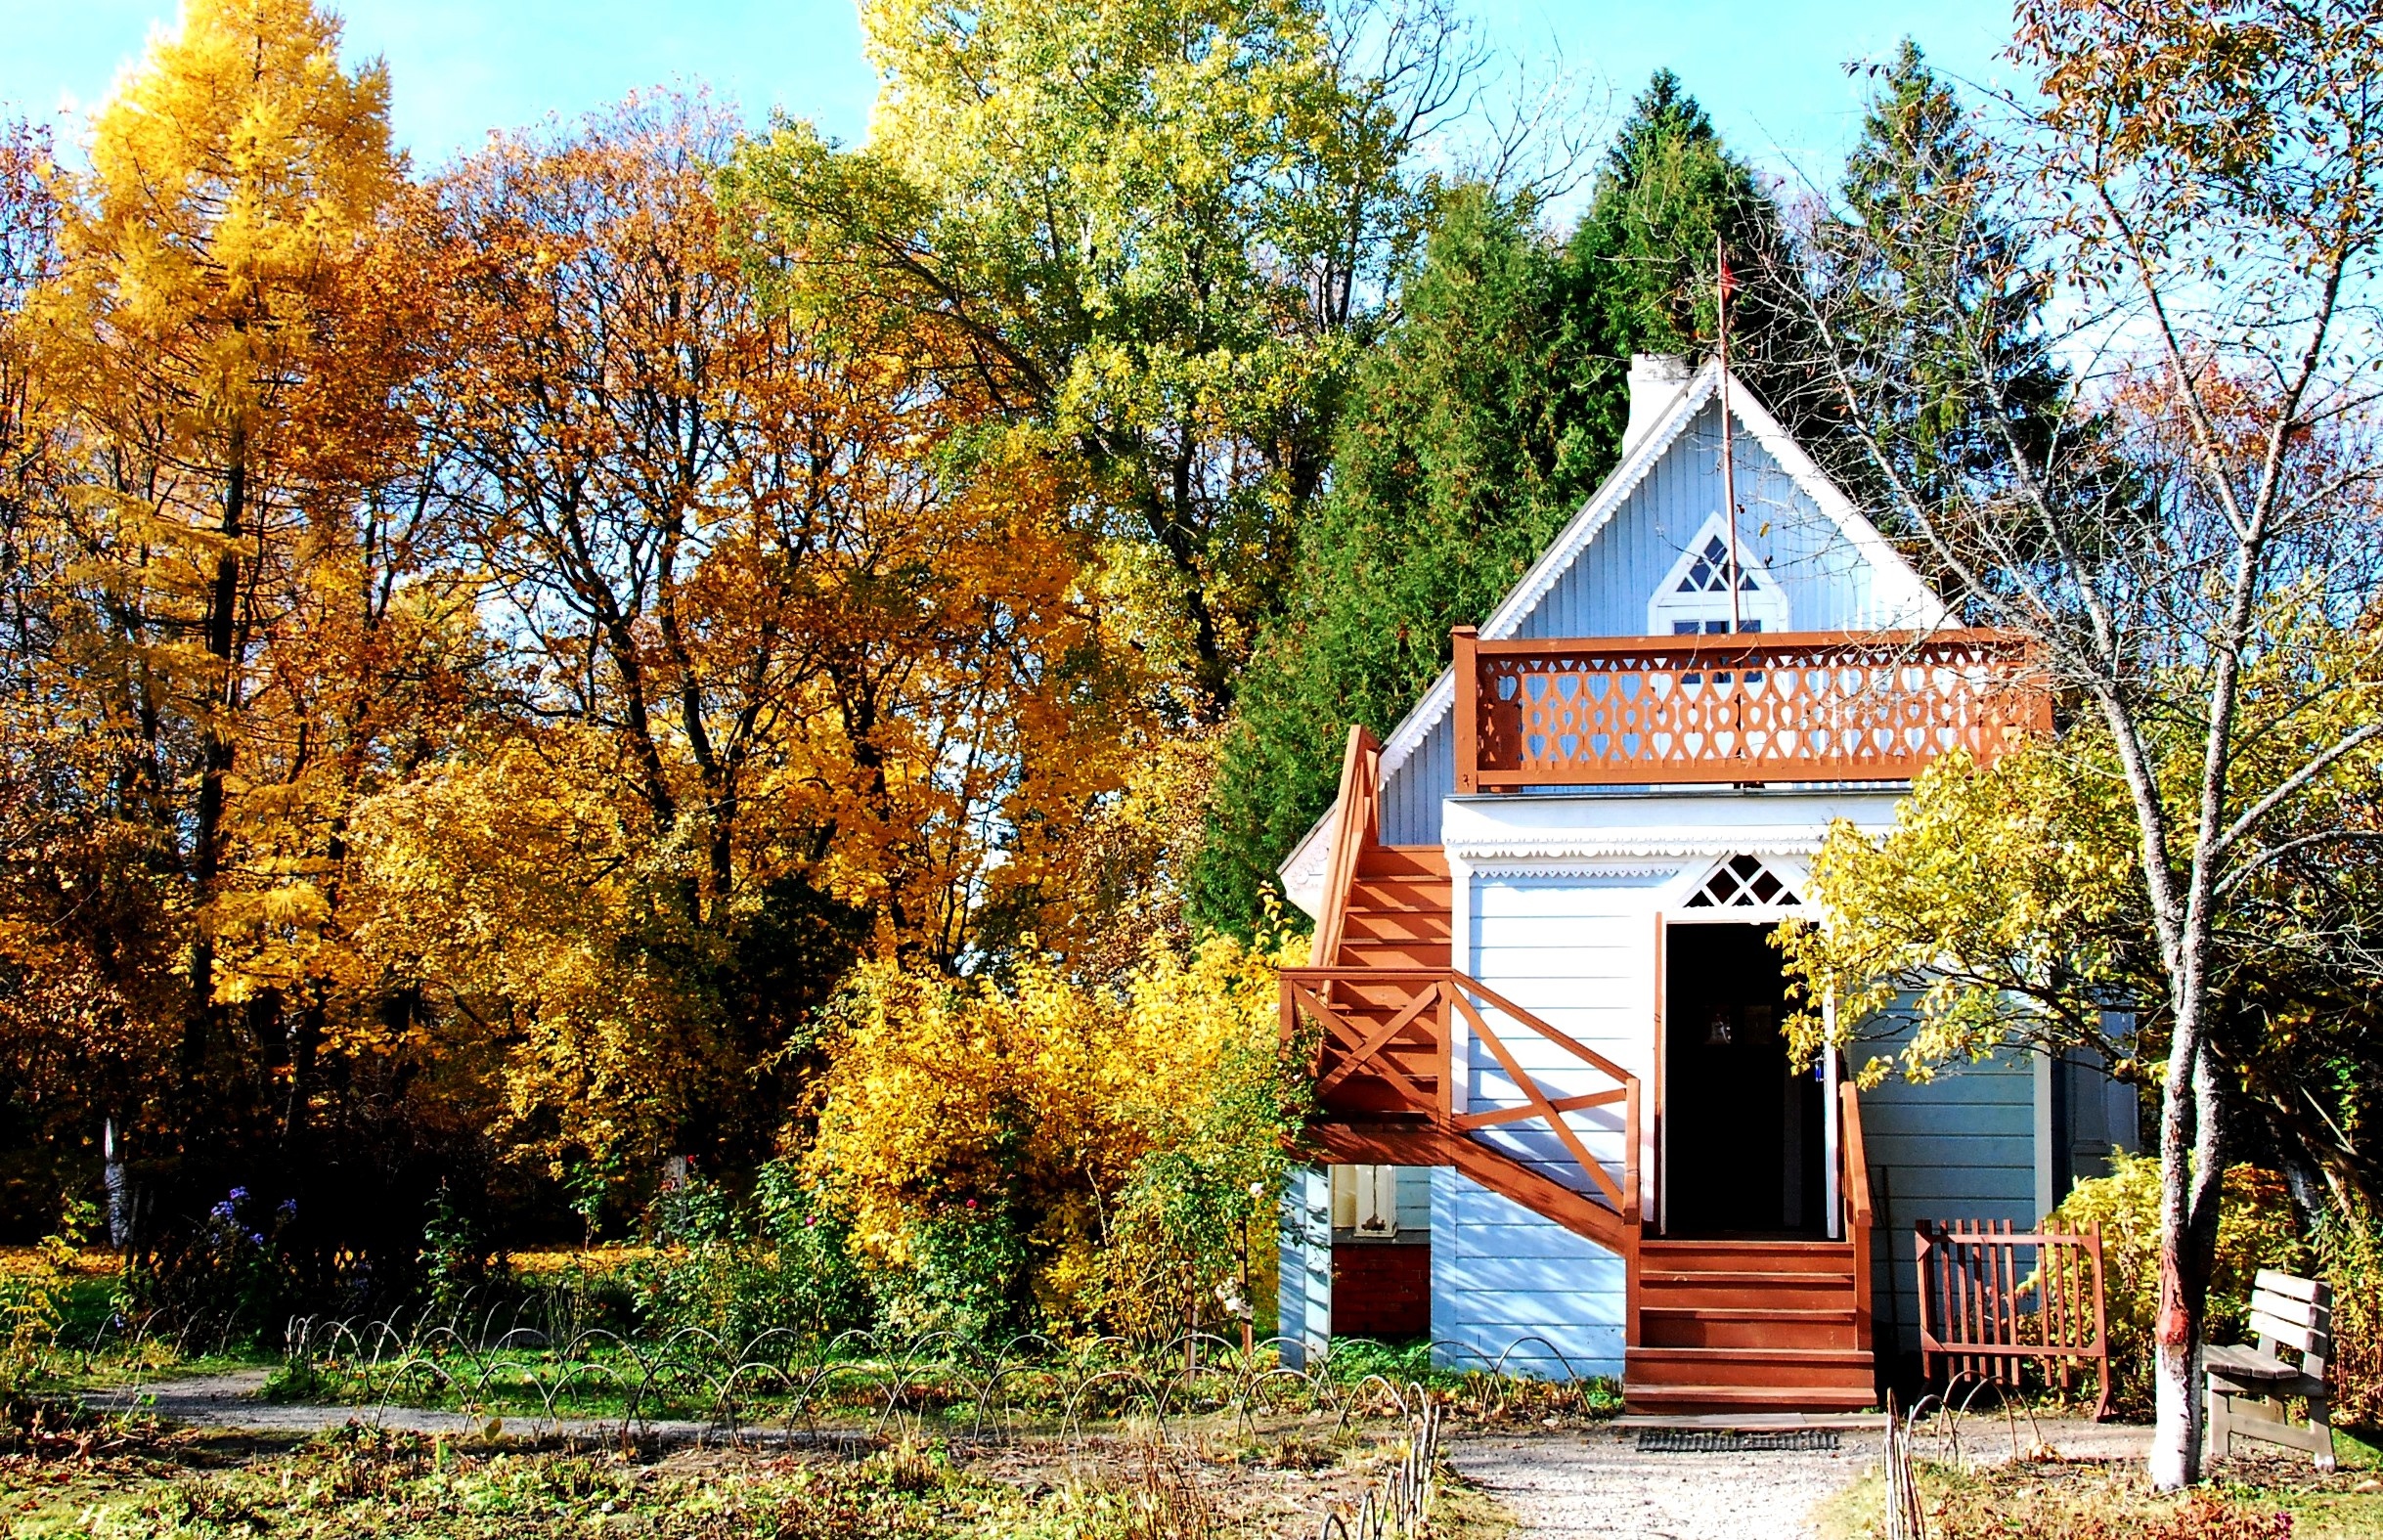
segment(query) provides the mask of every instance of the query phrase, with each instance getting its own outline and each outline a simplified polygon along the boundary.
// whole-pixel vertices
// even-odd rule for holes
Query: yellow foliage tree
[[[977,951],[985,915],[998,913],[1012,941],[1060,888],[1073,834],[1117,789],[1141,719],[1134,669],[1081,586],[1084,543],[1063,527],[1064,469],[992,429],[975,394],[933,387],[899,349],[857,348],[766,307],[732,251],[712,170],[734,144],[731,118],[700,98],[633,99],[567,131],[501,140],[439,182],[421,241],[454,253],[428,433],[444,453],[441,492],[462,510],[509,687],[462,750],[372,809],[375,954],[458,1020],[489,1024],[503,1051],[508,1136],[561,1169],[650,1169],[669,1153],[748,1164],[766,1154],[809,1065],[807,1016],[859,952],[950,970]]]
[[[18,830],[74,869],[16,866],[17,936],[40,935],[43,906],[69,888],[107,892],[154,1032],[138,1042],[122,1028],[125,989],[58,1019],[117,1018],[101,1061],[80,1072],[144,1152],[221,1158],[251,1137],[296,1151],[327,1089],[320,1060],[379,1033],[390,986],[355,949],[345,889],[347,819],[356,801],[436,749],[479,658],[468,593],[431,578],[437,523],[415,495],[421,466],[406,392],[419,370],[437,275],[388,239],[406,169],[389,145],[385,71],[340,67],[338,22],[302,0],[191,0],[178,33],[160,38],[96,117],[87,173],[56,172],[57,256],[12,322],[31,405],[52,440],[53,465],[17,531],[35,573],[10,643],[9,738],[40,763]],[[73,978],[73,958],[11,956],[36,977]],[[167,968],[182,976],[179,1002],[154,998]]]
[[[923,977],[881,964],[862,969],[838,1004],[842,1028],[819,1099],[816,1139],[804,1160],[810,1180],[851,1213],[856,1247],[880,1263],[937,1273],[979,1324],[1031,1299],[1045,1321],[1063,1329],[1103,1324],[1151,1333],[1224,1312],[1213,1286],[1231,1281],[1245,1244],[1263,1249],[1300,1101],[1278,1059],[1275,960],[1220,938],[1185,957],[1154,946],[1118,993],[1082,986],[1045,959],[1025,964],[1010,987]],[[1199,1223],[1151,1224],[1169,1202],[1199,1208]],[[1162,1165],[1174,1191],[1153,1190]]]

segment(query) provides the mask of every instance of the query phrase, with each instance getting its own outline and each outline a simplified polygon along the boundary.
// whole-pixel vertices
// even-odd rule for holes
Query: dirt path
[[[1812,1509],[1876,1467],[1881,1433],[1875,1426],[1838,1429],[1836,1449],[1670,1453],[1640,1449],[1638,1430],[1623,1428],[1523,1435],[1453,1437],[1447,1451],[1456,1469],[1520,1519],[1522,1540],[1809,1540]],[[359,1421],[393,1429],[459,1435],[488,1434],[489,1420],[458,1412],[319,1404],[276,1404],[259,1399],[267,1372],[250,1371],[161,1381],[135,1389],[88,1393],[85,1404],[102,1411],[142,1410],[191,1426],[297,1436]],[[1995,1462],[2043,1446],[2074,1459],[2140,1459],[2147,1443],[2147,1429],[1977,1416],[1960,1425],[1960,1451],[1971,1460]],[[554,1436],[597,1440],[619,1436],[618,1423],[512,1416],[494,1430],[507,1436]],[[701,1422],[659,1422],[642,1430],[666,1443],[690,1444],[720,1440],[724,1430]],[[1940,1437],[1921,1439],[1921,1455],[1943,1459],[1954,1450]],[[779,1435],[772,1430],[746,1430],[747,1440],[769,1442]]]
[[[490,1417],[406,1407],[269,1402],[258,1398],[269,1375],[265,1370],[244,1370],[224,1374],[163,1380],[127,1389],[86,1392],[81,1399],[88,1408],[102,1412],[145,1411],[166,1420],[195,1427],[300,1436],[341,1427],[352,1421],[402,1430],[458,1435],[487,1434],[492,1430]],[[512,1413],[494,1424],[498,1434],[599,1439],[618,1436],[620,1422],[569,1418],[552,1419]],[[696,1442],[724,1437],[724,1430],[710,1423],[664,1420],[641,1423],[639,1430],[668,1443]],[[767,1441],[783,1435],[777,1428],[745,1429],[746,1441]],[[830,1433],[821,1442],[843,1441]]]
[[[1868,1428],[1840,1430],[1835,1450],[1751,1450],[1722,1453],[1642,1452],[1635,1430],[1604,1429],[1578,1433],[1458,1440],[1449,1455],[1457,1470],[1515,1514],[1522,1525],[1516,1540],[1804,1540],[1818,1532],[1808,1518],[1815,1505],[1846,1487],[1877,1464],[1881,1433]],[[2017,1452],[2025,1453],[2039,1441],[2073,1459],[2140,1457],[2148,1430],[2061,1422],[2029,1423],[2017,1421]],[[1971,1419],[1962,1429],[1961,1443],[1968,1458],[1990,1462],[2010,1458],[2014,1443],[2009,1426],[1999,1419]],[[1941,1441],[1929,1440],[1922,1455],[1951,1452]]]

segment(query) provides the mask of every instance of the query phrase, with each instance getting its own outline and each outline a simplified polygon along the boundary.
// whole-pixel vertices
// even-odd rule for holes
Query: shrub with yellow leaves
[[[884,963],[861,967],[836,1005],[839,1033],[820,1093],[806,1173],[852,1215],[854,1247],[902,1285],[886,1293],[897,1319],[986,1334],[1037,1319],[1048,1331],[1125,1330],[1147,1338],[1230,1319],[1245,1309],[1247,1269],[1271,1247],[1273,1205],[1303,1110],[1302,1082],[1277,1049],[1275,955],[1219,938],[1183,956],[1156,944],[1117,989],[1087,985],[1045,958],[1027,963],[1004,985],[925,977]]]

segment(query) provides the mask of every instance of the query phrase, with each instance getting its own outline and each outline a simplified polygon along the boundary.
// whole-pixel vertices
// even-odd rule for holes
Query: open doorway
[[[1676,1236],[1811,1236],[1827,1233],[1825,1088],[1812,1071],[1790,1071],[1782,1029],[1788,1005],[1779,954],[1769,944],[1769,924],[1693,923],[1666,927],[1664,1109],[1665,1233]]]

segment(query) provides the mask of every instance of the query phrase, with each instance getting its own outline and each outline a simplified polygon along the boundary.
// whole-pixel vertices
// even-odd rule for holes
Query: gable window
[[[1790,887],[1754,856],[1741,854],[1718,865],[1685,906],[1689,908],[1771,908],[1797,906],[1801,901]]]
[[[1740,533],[1736,563],[1732,562],[1727,522],[1716,512],[1690,541],[1650,600],[1648,632],[1652,635],[1727,634],[1735,611],[1741,632],[1777,632],[1790,629],[1787,596]]]

